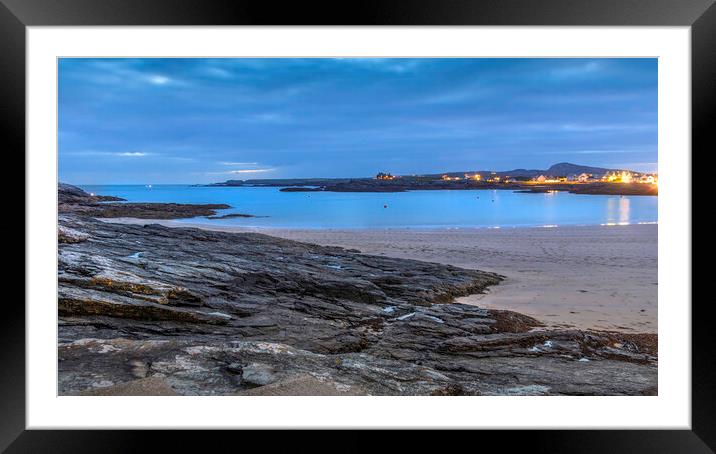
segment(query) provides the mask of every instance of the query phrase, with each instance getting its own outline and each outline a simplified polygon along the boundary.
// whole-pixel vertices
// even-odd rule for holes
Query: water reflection
[[[608,220],[607,225],[626,225],[630,224],[630,205],[631,201],[630,198],[624,197],[610,197],[607,201],[607,218]]]
[[[619,199],[619,220],[620,224],[628,224],[630,221],[630,198],[623,197]]]

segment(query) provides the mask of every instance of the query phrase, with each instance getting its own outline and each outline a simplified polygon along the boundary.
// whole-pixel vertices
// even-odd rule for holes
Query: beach
[[[657,225],[488,229],[366,229],[360,230],[239,228],[217,222],[214,205],[109,201],[70,185],[58,186],[58,388],[61,395],[174,395],[656,395],[658,350],[656,330],[655,258]],[[175,220],[154,219],[164,212]],[[638,292],[641,285],[655,290]],[[212,210],[210,216],[193,214]]]
[[[253,231],[288,239],[328,246],[338,246],[358,250],[366,254],[413,259],[493,272],[503,275],[506,279],[498,285],[489,287],[487,293],[458,298],[456,302],[494,309],[505,309],[535,317],[548,327],[558,328],[565,327],[633,333],[657,333],[657,238],[658,226],[654,224],[601,226],[563,226],[551,228],[455,229],[366,229],[344,230],[320,229],[257,229],[211,225],[210,221],[194,224],[183,222],[118,218],[107,222],[150,224],[157,223],[174,227],[196,227],[213,230],[235,232]]]

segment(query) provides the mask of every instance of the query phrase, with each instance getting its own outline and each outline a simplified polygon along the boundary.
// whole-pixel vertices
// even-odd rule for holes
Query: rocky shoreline
[[[98,221],[95,217],[133,216],[157,219],[158,213],[180,214],[215,209],[216,205],[128,204],[93,196],[66,184],[59,187],[58,243],[59,394],[262,395],[312,394],[325,395],[651,395],[657,392],[656,337],[573,330],[544,330],[537,320],[520,314],[453,303],[456,297],[479,293],[502,280],[498,274],[427,262],[367,255],[355,250],[309,244],[253,233],[230,233],[152,225],[129,225]]]
[[[132,217],[144,219],[171,219],[190,218],[202,216],[216,218],[218,210],[232,208],[227,204],[188,204],[166,203],[129,203],[118,197],[110,196],[98,196],[89,194],[77,187],[60,182],[58,193],[58,212],[100,218]]]

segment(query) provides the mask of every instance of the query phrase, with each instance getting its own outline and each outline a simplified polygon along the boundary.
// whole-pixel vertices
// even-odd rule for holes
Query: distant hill
[[[545,170],[545,175],[558,176],[577,175],[582,173],[593,174],[603,174],[615,170],[623,170],[621,169],[611,169],[596,167],[584,166],[565,162],[552,165],[549,169]]]
[[[598,167],[586,166],[565,162],[555,164],[544,170],[536,169],[515,169],[507,171],[500,171],[495,173],[502,176],[525,177],[536,177],[540,175],[551,176],[569,176],[582,174],[582,173],[598,175],[602,175],[608,172],[625,170],[627,169],[613,169]]]
[[[627,170],[628,169],[613,169],[598,167],[586,166],[564,162],[555,164],[546,169],[527,169],[521,168],[504,171],[475,170],[464,172],[447,172],[442,174],[449,176],[461,176],[464,174],[494,174],[500,176],[506,176],[532,178],[542,175],[549,176],[570,176],[585,173],[589,174],[602,175],[608,172]],[[434,174],[429,176],[437,176],[441,174]]]

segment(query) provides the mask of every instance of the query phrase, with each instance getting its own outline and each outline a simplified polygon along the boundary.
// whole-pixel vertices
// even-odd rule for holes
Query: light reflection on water
[[[620,223],[630,223],[630,218],[629,214],[630,210],[630,199],[622,196],[619,200],[619,215]]]
[[[550,227],[564,225],[613,225],[657,222],[657,196],[612,196],[578,195],[561,192],[540,194],[517,193],[503,190],[447,191],[414,191],[395,193],[279,192],[278,188],[196,187],[181,185],[114,185],[110,186],[82,186],[86,191],[104,195],[114,195],[138,202],[213,203],[225,203],[233,207],[218,214],[245,213],[267,217],[212,220],[200,218],[180,221],[209,223],[217,225],[235,225],[263,227],[310,228],[389,228],[412,227],[416,228],[507,227],[532,226]]]
[[[654,220],[648,220],[640,219],[632,220],[630,214],[631,202],[634,197],[618,196],[609,196],[607,202],[607,221],[602,225],[627,225],[633,223],[642,223],[656,222],[656,216]]]

